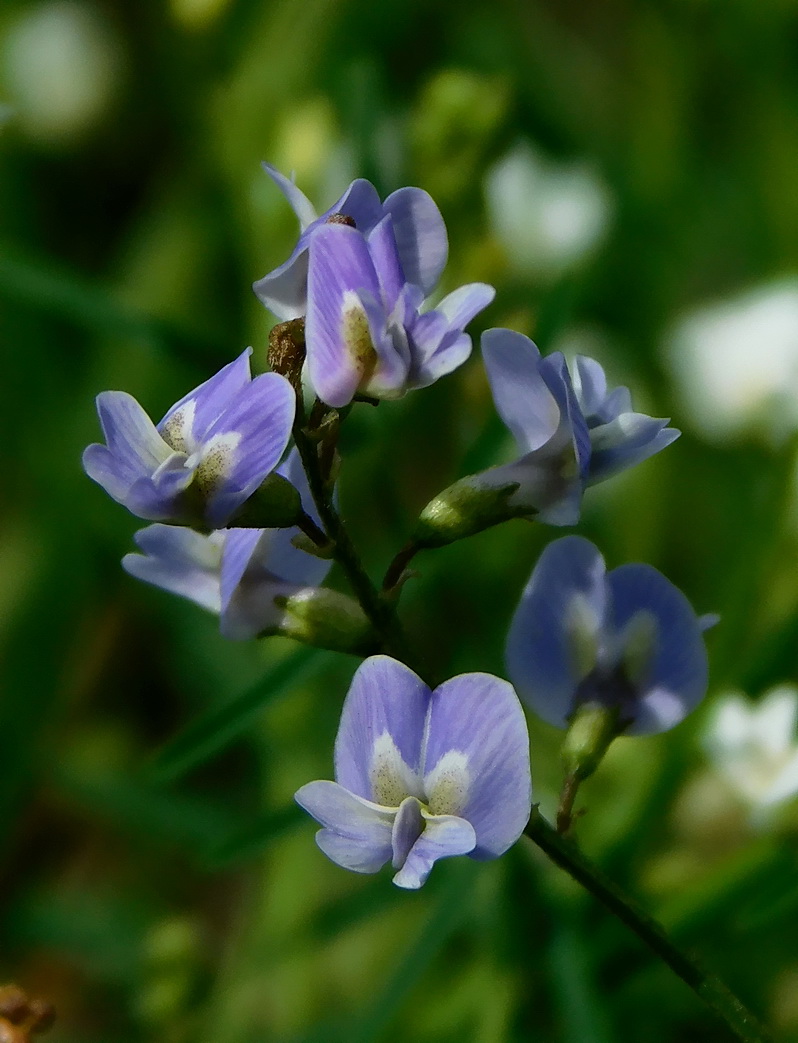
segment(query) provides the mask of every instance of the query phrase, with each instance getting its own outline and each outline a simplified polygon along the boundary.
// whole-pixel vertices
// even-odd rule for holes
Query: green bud
[[[378,639],[369,621],[356,601],[347,595],[324,588],[305,588],[290,596],[279,596],[274,599],[275,604],[283,610],[284,616],[278,628],[270,632],[293,638],[316,647],[363,656],[374,654],[378,649]]]
[[[304,514],[299,493],[289,480],[276,473],[271,473],[254,493],[233,516],[227,527],[262,528],[282,528],[291,527],[298,524]]]
[[[492,487],[477,484],[473,475],[460,480],[444,490],[428,503],[421,513],[412,536],[412,541],[420,548],[430,548],[443,546],[477,533],[485,529],[515,517],[533,518],[535,512],[529,509],[512,507],[509,503],[510,497],[519,489],[519,483],[514,482]]]
[[[612,741],[622,732],[623,728],[620,722],[620,711],[616,708],[610,708],[594,702],[586,702],[578,707],[571,720],[563,745],[561,753],[567,777],[572,777],[579,782],[588,778],[597,768]]]

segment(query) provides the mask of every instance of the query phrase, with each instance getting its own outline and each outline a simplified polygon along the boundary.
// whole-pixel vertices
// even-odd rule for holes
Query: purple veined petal
[[[297,186],[293,178],[287,178],[272,165],[265,162],[261,166],[275,183],[287,200],[299,220],[301,230],[304,231],[318,216],[316,209],[307,197]]]
[[[168,525],[156,524],[136,532],[134,539],[142,553],[128,553],[122,560],[123,568],[134,577],[192,601],[211,612],[219,613],[221,607],[219,573],[223,535],[217,532],[207,536],[190,529]]]
[[[386,313],[390,313],[394,308],[405,284],[405,280],[400,262],[390,216],[386,216],[372,229],[367,238],[368,247],[381,288],[381,302]]]
[[[232,528],[227,531],[222,555],[220,588],[221,594],[221,632],[224,637],[234,640],[247,640],[278,626],[283,618],[284,610],[275,603],[275,598],[293,596],[307,587],[283,580],[270,569],[271,543],[278,530]]]
[[[708,661],[700,624],[695,612],[684,594],[652,566],[645,564],[626,564],[608,573],[607,582],[611,593],[612,617],[616,631],[621,631],[631,618],[642,610],[651,614],[657,622],[657,642],[647,676],[643,681],[639,701],[639,710],[628,734],[653,734],[674,726],[696,707],[706,693],[708,681]]]
[[[303,316],[307,309],[308,263],[307,242],[302,236],[288,259],[268,274],[253,283],[253,290],[256,296],[276,318],[280,322]]]
[[[324,827],[316,836],[317,845],[333,861],[344,868],[360,873],[375,873],[392,858],[391,834],[395,811],[383,808],[366,800],[362,800],[336,783],[325,781],[307,783],[295,795],[295,801]]]
[[[182,452],[191,453],[197,444],[201,443],[212,426],[242,391],[249,385],[251,380],[249,359],[253,349],[249,347],[235,359],[172,406],[158,425],[158,431],[169,441],[170,427],[175,427],[179,433],[182,425],[175,423],[182,411],[191,406],[191,424],[190,439],[195,444],[183,445],[170,441],[174,448]]]
[[[329,405],[339,408],[349,403],[360,385],[367,380],[376,361],[376,352],[362,299],[364,294],[376,301],[380,301],[380,287],[366,241],[358,230],[342,225],[327,225],[316,230],[311,243],[306,328],[308,370],[311,383],[318,396]]]
[[[209,524],[216,529],[222,527],[247,498],[252,495],[264,479],[277,465],[290,439],[296,404],[295,394],[289,382],[279,374],[269,373],[256,377],[236,398],[208,432],[204,453],[221,453],[217,469],[218,477],[212,486],[206,505],[206,516]],[[235,444],[227,441],[228,435],[236,435]],[[213,466],[203,456],[203,467]]]
[[[483,333],[481,341],[484,360],[493,397],[498,413],[515,438],[522,452],[529,452],[540,447],[554,435],[560,423],[561,412],[554,397],[540,373],[541,356],[533,342],[523,335],[511,330],[496,328]]]
[[[249,640],[278,630],[285,617],[285,609],[274,600],[297,596],[308,589],[281,581],[267,572],[250,568],[244,574],[241,582],[234,591],[226,607],[221,613],[220,630],[222,636],[230,640]]]
[[[460,287],[444,297],[435,309],[443,314],[451,328],[460,331],[494,300],[496,293],[495,288],[487,284],[481,283],[472,283]]]
[[[421,794],[412,792],[412,780],[408,777],[419,772],[421,747],[431,690],[408,667],[389,657],[381,655],[368,658],[356,671],[344,704],[335,746],[335,772],[337,781],[349,791],[368,800],[374,799],[375,787],[384,791],[391,788],[394,780],[408,780],[408,785],[395,801],[397,808],[405,796]]]
[[[425,824],[418,798],[410,796],[401,802],[393,824],[392,835],[392,864],[394,869],[400,869],[404,864],[410,851],[424,830]]]
[[[589,484],[594,484],[618,473],[650,457],[668,446],[679,437],[680,431],[666,426],[670,420],[649,417],[638,413],[623,413],[610,423],[594,428],[591,432],[592,451],[590,461]]]
[[[449,374],[461,366],[470,356],[472,349],[471,337],[465,333],[454,335],[447,332],[441,342],[433,353],[421,363],[412,381],[412,385],[415,389],[429,386],[440,378]]]
[[[332,561],[319,558],[295,547],[291,541],[299,532],[297,527],[270,530],[269,537],[262,540],[254,556],[263,562],[263,566],[284,581],[302,586],[318,586],[322,584],[332,566]],[[312,497],[298,451],[294,448],[276,471],[292,483],[299,492],[303,508],[320,527],[321,521]]]
[[[564,357],[561,352],[554,352],[540,361],[540,374],[557,402],[561,415],[561,421],[557,435],[558,440],[569,440],[572,445],[579,474],[583,480],[587,479],[591,460],[592,446],[589,428],[576,397]]]
[[[221,560],[220,581],[221,611],[226,609],[248,566],[258,543],[264,535],[265,530],[252,528],[235,528],[226,530]]]
[[[365,235],[369,233],[383,217],[385,212],[376,190],[370,182],[364,179],[355,179],[341,197],[320,217],[320,222],[326,221],[332,214],[340,213],[352,218],[358,231]]]
[[[373,299],[370,294],[363,292],[360,296],[360,302],[366,317],[371,341],[376,358],[371,375],[361,381],[360,389],[364,394],[385,399],[394,399],[402,396],[407,390],[411,359],[410,349],[406,330],[400,325],[389,325],[386,321],[385,310],[381,303]]]
[[[445,266],[448,254],[448,240],[444,221],[437,206],[427,192],[419,188],[407,187],[394,192],[385,201],[383,211],[391,215],[400,259],[406,282],[419,285],[427,296],[434,289]]]
[[[471,822],[476,836],[473,857],[482,859],[496,857],[508,849],[520,836],[529,818],[531,806],[529,740],[525,717],[517,695],[509,683],[483,672],[456,676],[439,686],[432,694],[424,756],[424,785],[431,813],[454,815]]]
[[[581,408],[586,417],[597,414],[607,398],[608,387],[605,373],[603,368],[599,362],[587,356],[577,355],[574,360],[573,379],[574,389]]]
[[[470,822],[454,816],[425,816],[426,826],[423,833],[411,849],[403,866],[392,880],[397,886],[407,889],[418,889],[424,884],[435,862],[440,859],[469,853],[473,851],[476,840],[476,834]]]
[[[412,353],[414,358],[412,385],[417,388],[429,386],[441,377],[453,371],[465,362],[471,353],[472,346],[470,336],[462,332],[465,325],[494,298],[495,290],[486,284],[477,283],[462,287],[447,296],[434,310],[421,314],[410,322],[410,336],[414,347]]]
[[[618,386],[609,393],[600,411],[600,417],[605,423],[623,413],[628,413],[633,412],[632,407],[631,394],[629,388],[624,386]]]
[[[83,453],[83,466],[88,476],[101,485],[112,498],[125,505],[129,487],[138,479],[153,474],[163,462],[172,455],[172,450],[161,438],[151,420],[135,398],[124,392],[109,391],[100,394],[95,402],[107,447],[96,443],[88,447]]]
[[[544,550],[534,569],[516,610],[510,627],[506,649],[507,674],[523,702],[544,721],[563,728],[572,710],[575,687],[580,679],[578,665],[575,660],[569,626],[577,596],[583,611],[588,611],[599,624],[605,618],[607,603],[604,560],[594,545],[582,537],[567,536],[550,543]]]

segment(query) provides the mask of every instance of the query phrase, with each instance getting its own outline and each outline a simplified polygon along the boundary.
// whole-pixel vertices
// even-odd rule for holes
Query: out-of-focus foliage
[[[649,414],[672,417],[685,434],[669,451],[589,495],[581,531],[600,545],[609,565],[648,559],[723,623],[709,635],[714,696],[733,687],[755,697],[774,684],[798,681],[798,512],[795,487],[798,332],[793,280],[798,269],[798,9],[777,0],[660,0],[654,3],[302,0],[5,0],[0,11],[0,310],[3,473],[0,538],[0,975],[54,1001],[61,1012],[53,1043],[242,1043],[379,1040],[588,1043],[729,1038],[678,980],[536,852],[521,844],[497,863],[442,862],[421,894],[398,893],[386,876],[354,877],[325,861],[290,796],[306,780],[329,777],[338,710],[356,661],[281,644],[228,645],[198,608],[137,584],[118,567],[138,524],[82,475],[79,451],[98,436],[92,396],[108,387],[129,390],[155,415],[251,343],[262,370],[270,320],[248,287],[289,253],[296,231],[292,214],[258,163],[268,158],[326,207],[354,175],[370,177],[383,193],[407,183],[425,187],[438,199],[451,233],[446,288],[479,279],[498,286],[484,324],[514,326],[548,349],[595,353]],[[700,740],[707,708],[656,740],[620,740],[583,796],[591,811],[579,824],[586,849],[706,960],[787,1040],[798,1040],[798,807],[789,803],[759,827],[707,761]],[[478,357],[428,391],[353,413],[344,428],[343,510],[375,576],[401,544],[419,507],[455,478],[496,461],[507,447]],[[501,645],[518,593],[550,531],[517,521],[421,558],[402,603],[410,635],[438,677],[472,669],[503,673]],[[558,787],[558,732],[532,723],[533,782],[546,811]]]

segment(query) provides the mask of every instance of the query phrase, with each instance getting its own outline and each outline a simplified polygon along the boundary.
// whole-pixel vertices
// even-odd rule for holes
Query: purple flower
[[[618,711],[619,729],[629,734],[651,734],[669,729],[681,721],[698,704],[706,692],[708,676],[707,656],[702,631],[716,619],[698,618],[685,596],[656,569],[646,564],[626,564],[607,573],[603,558],[595,546],[581,537],[569,536],[553,541],[542,554],[525,589],[510,628],[506,652],[508,673],[522,700],[546,722],[565,728],[576,710],[588,704]]]
[[[402,888],[420,888],[437,859],[466,853],[477,860],[498,857],[518,839],[528,820],[532,803],[527,728],[521,707],[510,685],[488,674],[460,674],[431,691],[408,667],[386,656],[376,656],[363,663],[356,673],[344,705],[335,747],[335,782],[315,780],[296,793],[296,801],[325,827],[315,835],[319,847],[334,863],[356,872],[375,873],[389,860],[396,871],[394,882]]]
[[[173,406],[156,427],[136,400],[125,392],[104,392],[97,397],[97,408],[107,445],[93,444],[85,450],[82,463],[88,475],[134,514],[145,519],[218,528],[224,526],[276,466],[288,442],[294,417],[295,393],[286,379],[272,372],[251,379],[249,363],[251,348]]]
[[[297,528],[274,529],[235,528],[204,534],[186,528],[157,524],[136,532],[135,540],[141,552],[125,555],[122,563],[125,570],[137,578],[190,600],[219,615],[221,633],[229,639],[244,640],[279,629],[285,621],[284,606],[274,600],[297,596],[303,591],[316,589],[328,573],[332,563],[298,549],[291,541],[299,532]],[[278,471],[299,490],[305,510],[318,521],[297,451],[293,451]]]
[[[307,364],[310,382],[320,399],[333,407],[343,407],[358,393],[377,398],[398,398],[410,389],[425,387],[462,364],[471,352],[471,341],[463,327],[494,298],[494,288],[480,283],[465,285],[444,298],[436,308],[421,312],[426,289],[411,280],[403,266],[393,215],[387,214],[369,233],[341,224],[328,224],[315,230],[309,246],[308,309],[306,319]]]
[[[397,398],[412,388],[426,387],[464,362],[471,352],[471,340],[463,329],[495,296],[494,288],[478,283],[464,286],[448,295],[436,308],[422,311],[422,304],[438,283],[448,252],[446,229],[437,206],[425,190],[410,187],[399,189],[382,203],[370,182],[355,180],[333,207],[320,216],[299,189],[270,166],[265,168],[289,200],[299,218],[302,231],[294,252],[283,265],[253,285],[256,293],[280,320],[306,316],[307,365],[310,382],[319,399],[336,408],[346,406],[358,392],[375,398]]]
[[[354,180],[332,207],[319,216],[312,204],[294,183],[268,164],[262,165],[286,197],[299,219],[301,232],[297,245],[286,262],[254,284],[254,291],[264,304],[281,321],[306,315],[308,284],[308,246],[315,231],[326,224],[334,214],[349,218],[363,235],[368,235],[386,216],[390,216],[402,269],[407,281],[420,287],[425,297],[435,287],[445,266],[448,253],[448,243],[445,226],[439,210],[429,194],[419,188],[407,187],[390,194],[382,204],[372,183],[362,179]]]
[[[632,412],[629,390],[622,386],[608,392],[605,374],[598,362],[581,356],[576,358],[574,384],[561,352],[542,357],[533,342],[523,335],[507,329],[490,329],[482,335],[482,350],[497,411],[516,439],[521,455],[516,461],[475,476],[475,482],[484,487],[495,487],[517,482],[520,488],[509,498],[509,505],[535,511],[540,520],[557,525],[574,525],[579,518],[583,489],[649,457],[674,441],[680,432],[667,427],[668,421]]]

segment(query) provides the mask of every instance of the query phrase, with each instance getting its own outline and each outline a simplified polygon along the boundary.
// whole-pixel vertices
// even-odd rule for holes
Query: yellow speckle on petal
[[[448,751],[438,762],[435,767],[425,778],[425,788],[429,797],[429,812],[434,815],[460,815],[467,803],[470,785],[470,775],[467,768],[468,760],[467,755],[459,751]]]
[[[344,296],[344,304],[341,321],[341,332],[343,341],[347,348],[360,375],[360,386],[366,385],[371,378],[378,364],[378,358],[373,341],[366,312],[357,294],[349,290]]]

